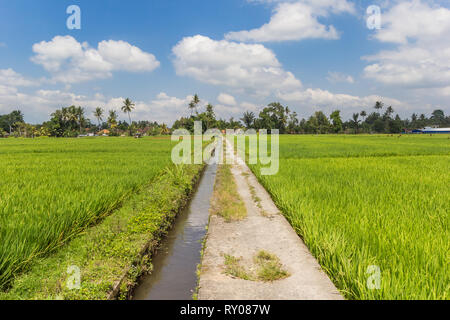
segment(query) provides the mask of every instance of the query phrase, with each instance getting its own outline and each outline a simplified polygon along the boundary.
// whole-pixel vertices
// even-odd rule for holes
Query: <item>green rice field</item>
[[[73,139],[0,139],[0,288],[8,285],[14,276],[28,266],[37,257],[54,250],[82,231],[88,226],[95,223],[107,215],[132,193],[153,180],[170,162],[170,153],[173,145],[168,138],[127,139],[119,138]]]
[[[261,176],[258,164],[251,169],[270,193],[277,204],[335,284],[348,299],[449,299],[450,282],[448,266],[450,261],[449,221],[450,213],[450,139],[449,135],[425,136],[323,136],[280,136],[280,169],[277,175]],[[370,286],[374,269],[374,265],[381,271],[377,287]]]
[[[341,292],[349,299],[449,299],[450,283],[448,268],[450,257],[449,217],[450,211],[450,139],[448,135],[425,136],[350,135],[292,136],[280,136],[280,171],[274,176],[260,176],[259,165],[251,166],[253,171]],[[15,277],[32,265],[34,260],[56,250],[119,207],[125,199],[156,179],[171,162],[170,156],[173,145],[169,137],[136,139],[107,137],[79,139],[0,139],[0,289],[7,288]],[[373,266],[380,269],[379,286],[375,288],[368,286],[368,281],[373,278]]]

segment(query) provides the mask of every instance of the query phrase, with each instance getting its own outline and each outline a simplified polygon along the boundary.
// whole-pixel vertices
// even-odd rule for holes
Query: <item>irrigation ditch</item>
[[[203,240],[206,234],[209,217],[210,199],[212,195],[214,186],[217,165],[207,165],[200,179],[197,187],[190,201],[185,209],[176,219],[171,230],[163,241],[154,255],[152,260],[153,268],[152,272],[141,277],[138,285],[132,292],[132,300],[188,300],[192,299],[196,289],[197,283],[197,267],[201,260],[201,252],[203,244]]]

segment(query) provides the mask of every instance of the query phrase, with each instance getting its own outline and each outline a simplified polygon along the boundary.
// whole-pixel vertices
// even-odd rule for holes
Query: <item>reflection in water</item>
[[[191,299],[197,284],[197,266],[200,262],[202,245],[202,241],[206,233],[206,228],[209,219],[210,199],[212,195],[217,167],[216,165],[210,165],[206,168],[197,190],[190,203],[187,209],[177,217],[173,228],[169,233],[152,261],[154,269],[152,273],[142,279],[142,283],[138,286],[134,292],[133,300],[187,300]]]

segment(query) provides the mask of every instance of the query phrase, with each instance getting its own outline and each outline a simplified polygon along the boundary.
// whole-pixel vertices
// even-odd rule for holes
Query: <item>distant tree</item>
[[[167,125],[163,123],[161,126],[161,134],[166,135],[170,134],[170,130],[168,129]]]
[[[127,113],[129,118],[129,122],[130,136],[132,135],[131,126],[132,125],[131,118],[131,113],[135,106],[135,104],[128,98],[123,101],[123,105],[121,109],[124,113]]]
[[[299,121],[297,117],[297,113],[295,112],[289,113],[289,109],[288,108],[289,118],[287,128],[290,134],[291,133],[295,133],[298,131]]]
[[[18,123],[24,122],[24,118],[23,114],[20,110],[16,110],[6,115],[0,116],[0,129],[2,129],[10,134],[12,134],[12,133],[16,127],[15,124]]]
[[[385,132],[385,126],[386,128],[385,122],[380,118],[378,118],[374,121],[373,126],[373,130],[378,133],[382,133]]]
[[[196,93],[193,98],[193,102],[195,106],[196,112],[198,115],[198,105],[200,102],[199,96]]]
[[[242,118],[240,120],[243,122],[247,129],[253,128],[255,119],[255,114],[252,112],[248,112],[248,111],[244,113]]]
[[[340,114],[340,110],[336,110],[331,113],[330,118],[332,122],[332,125],[334,133],[338,133],[342,131],[343,129],[343,123]]]
[[[360,115],[363,119],[364,122],[367,115],[366,111],[362,110],[364,111],[361,111]]]
[[[94,114],[93,112],[95,118],[96,118],[98,122],[98,126],[100,129],[100,123],[103,119],[102,116],[103,118],[104,110],[102,108],[98,107],[97,107],[94,112]]]
[[[255,128],[258,129],[268,129],[266,130],[278,129],[281,134],[285,133],[288,120],[288,115],[287,111],[290,109],[284,107],[278,102],[270,103],[270,104],[260,112],[259,117],[255,122]]]
[[[330,130],[330,123],[328,119],[325,114],[321,111],[316,111],[314,115],[314,116],[317,120],[318,128],[319,133],[324,134],[328,133]]]
[[[216,116],[214,111],[214,107],[212,104],[208,104],[206,107],[205,120],[206,118],[206,129],[210,129],[216,126]]]
[[[432,117],[431,115],[430,119],[434,125],[440,125],[444,123],[445,121],[445,115],[443,110],[437,109],[439,110],[434,110],[432,113]]]
[[[384,116],[385,119],[391,119],[392,114],[394,113],[394,108],[393,110],[392,106],[389,106],[386,110]]]
[[[199,96],[196,93],[193,97],[193,98],[189,104],[188,107],[191,112],[191,116],[192,116],[195,109],[196,113],[197,115],[198,113],[198,105],[200,102]]]
[[[384,106],[384,104],[380,101],[376,101],[374,108],[377,110],[381,110]]]
[[[75,110],[76,121],[78,122],[79,126],[79,131],[81,134],[82,130],[82,125],[84,124],[85,120],[84,115],[85,111],[84,108],[80,107],[77,107]]]
[[[398,114],[397,114],[395,118],[393,119],[389,119],[388,122],[388,127],[389,133],[400,133],[402,132],[403,122]]]
[[[352,117],[352,126],[355,130],[355,133],[358,133],[359,124],[360,122],[359,117],[359,113],[354,113]]]
[[[111,129],[114,129],[117,125],[117,121],[118,115],[116,111],[114,110],[110,110],[109,112],[109,116],[107,120],[108,124],[109,124]]]

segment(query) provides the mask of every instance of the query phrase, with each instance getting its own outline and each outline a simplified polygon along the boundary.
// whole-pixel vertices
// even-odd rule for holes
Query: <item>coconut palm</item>
[[[198,113],[198,105],[200,102],[200,100],[197,94],[195,94],[191,102],[190,102],[188,107],[191,112],[191,117],[195,108],[197,115]]]
[[[135,105],[129,98],[128,98],[124,100],[123,103],[124,104],[121,109],[122,109],[123,112],[128,114],[129,118],[130,136],[132,135],[131,128],[132,123],[131,120],[131,111],[134,109]]]
[[[378,110],[382,109],[384,106],[384,104],[380,101],[376,101],[374,108]]]
[[[390,119],[392,115],[394,112],[394,110],[392,106],[389,106],[386,110],[386,114],[385,112],[386,118]]]
[[[170,134],[170,130],[168,129],[167,125],[163,123],[161,126],[161,134],[164,135]]]
[[[197,94],[195,94],[192,102],[193,102],[195,106],[196,112],[198,115],[198,105],[200,102],[200,100]]]
[[[107,121],[110,126],[110,128],[114,128],[116,126],[117,122],[118,115],[116,111],[114,110],[110,110],[109,112],[109,116]]]
[[[359,117],[359,113],[354,113],[352,117],[353,118],[352,123],[352,124],[355,129],[355,133],[359,132],[358,131],[359,124],[360,122]]]
[[[80,107],[78,107],[75,109],[76,121],[78,122],[79,126],[79,131],[81,134],[82,130],[82,125],[85,121],[84,115],[85,111],[84,108]]]
[[[93,113],[95,117],[98,121],[98,126],[100,129],[100,123],[103,119],[102,116],[103,118],[104,110],[102,108],[98,107],[97,107],[94,112],[95,113]]]
[[[364,122],[367,115],[366,111],[363,110],[360,114],[360,115],[363,119],[363,123]]]
[[[249,129],[253,126],[255,119],[255,114],[252,112],[248,112],[248,111],[243,114],[243,118],[239,119],[243,122],[247,129]]]

